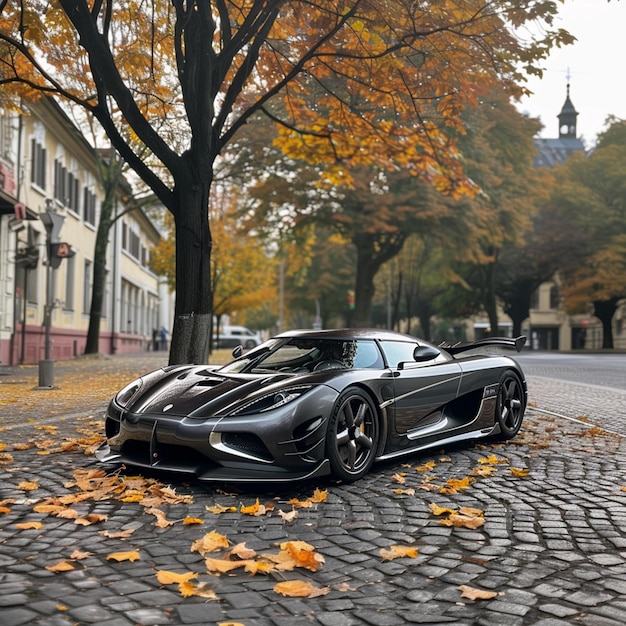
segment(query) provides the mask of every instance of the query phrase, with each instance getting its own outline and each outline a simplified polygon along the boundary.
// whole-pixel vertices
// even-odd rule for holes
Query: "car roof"
[[[409,335],[383,329],[367,328],[342,328],[340,329],[310,330],[299,330],[287,331],[276,336],[282,338],[294,337],[312,339],[341,339],[345,340],[362,339],[392,340],[401,341],[409,341],[423,343],[428,343]]]

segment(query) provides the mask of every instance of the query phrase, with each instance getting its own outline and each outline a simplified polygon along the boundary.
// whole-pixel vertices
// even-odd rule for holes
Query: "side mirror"
[[[416,347],[413,354],[413,357],[416,362],[424,362],[432,360],[439,356],[441,353],[438,349],[433,346],[429,346],[425,345]]]
[[[237,345],[232,351],[232,353],[231,353],[234,358],[238,358],[242,356],[243,353],[243,349],[242,345]]]
[[[413,357],[414,361],[400,362],[398,365],[398,369],[405,369],[415,363],[422,363],[433,360],[438,357],[441,353],[438,349],[433,346],[429,346],[425,345],[416,347],[413,353]]]

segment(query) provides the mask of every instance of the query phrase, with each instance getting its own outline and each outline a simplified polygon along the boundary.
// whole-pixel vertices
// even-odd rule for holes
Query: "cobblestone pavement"
[[[56,381],[61,391],[32,391],[37,377],[33,367],[7,371],[0,378],[0,502],[0,584],[0,626],[31,624],[51,626],[79,625],[240,624],[247,626],[327,626],[429,624],[504,626],[582,624],[586,626],[622,626],[626,620],[626,450],[623,439],[598,427],[609,423],[614,432],[626,432],[618,413],[624,411],[624,398],[617,390],[594,393],[595,387],[530,376],[530,405],[522,432],[512,443],[449,448],[376,467],[368,477],[352,486],[323,481],[270,491],[266,489],[230,490],[167,478],[166,498],[150,509],[145,501],[123,501],[112,493],[80,500],[76,471],[101,468],[81,447],[58,452],[60,440],[87,439],[100,428],[106,383],[150,369],[166,356],[157,354],[142,357],[82,360],[56,364]],[[251,574],[240,569],[210,576],[204,558],[191,544],[213,530],[260,553],[276,553],[279,543],[298,540],[309,543],[325,561],[317,571],[300,568],[277,575]],[[485,524],[474,529],[442,525],[429,504],[457,510],[464,506],[483,511]],[[198,573],[194,582],[215,593],[216,599],[183,595],[177,584],[161,584],[158,571]],[[303,580],[328,593],[314,597],[287,598],[273,589],[282,580]],[[83,522],[34,510],[52,497],[68,496]],[[292,511],[291,499],[307,500],[317,487],[328,494],[326,500],[297,510],[298,516],[290,521],[277,513]],[[417,555],[385,560],[380,552],[394,545],[417,547]],[[471,599],[463,596],[462,586],[496,593],[491,599]],[[254,506],[257,500],[269,510],[257,516],[242,513],[241,506]],[[69,379],[83,373],[85,393],[79,394]],[[121,552],[138,553],[139,559],[117,561],[109,556]],[[68,562],[72,570],[56,572],[46,568]],[[529,469],[527,476],[515,476],[509,469]],[[157,509],[170,524],[159,528]],[[204,520],[204,524],[183,524],[185,518]],[[207,510],[216,504],[225,508],[222,514]],[[41,522],[41,528],[23,528],[30,522]]]

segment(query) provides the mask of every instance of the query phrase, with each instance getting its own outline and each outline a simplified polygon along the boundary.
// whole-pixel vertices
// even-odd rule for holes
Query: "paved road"
[[[148,485],[131,482],[132,473],[112,474],[114,487],[76,481],[77,471],[100,469],[84,450],[100,427],[106,384],[156,363],[158,354],[140,358],[74,362],[57,367],[58,382],[72,401],[60,399],[52,392],[32,392],[32,372],[26,368],[0,377],[0,444],[0,502],[9,512],[0,513],[0,626],[31,624],[50,626],[82,625],[241,624],[248,626],[391,626],[410,624],[493,626],[560,625],[621,626],[626,622],[626,449],[624,439],[598,429],[594,424],[620,425],[624,405],[619,384],[599,384],[591,361],[587,383],[569,380],[552,368],[546,378],[539,360],[528,363],[531,403],[522,433],[508,445],[478,445],[441,450],[377,468],[354,486],[323,482],[275,491],[218,489],[176,480],[166,489],[152,476]],[[227,537],[232,547],[243,542],[258,553],[277,553],[281,542],[306,541],[325,560],[316,572],[301,568],[273,575],[252,575],[239,569],[217,576],[209,573],[205,559],[191,544],[213,530]],[[466,506],[483,512],[485,523],[475,529],[442,525],[429,504],[456,510]],[[156,576],[161,571],[198,573],[192,583],[203,584],[219,598],[184,597],[176,584],[163,584]],[[288,598],[273,589],[281,580],[302,580],[328,593],[316,597]],[[34,509],[64,495],[63,507],[75,509],[81,522]],[[299,516],[288,522],[277,511],[291,512],[294,498],[304,503],[318,487],[328,495],[325,501],[296,509]],[[417,547],[418,555],[386,560],[380,551],[395,545]],[[464,598],[462,586],[494,593],[491,599]],[[77,394],[70,377],[82,374],[88,394]],[[257,500],[269,510],[259,515],[244,514],[241,505],[255,507]],[[109,556],[121,552],[138,553],[139,559],[118,561]],[[68,562],[74,569],[56,572],[46,568]],[[509,468],[529,470],[527,477],[516,477]],[[26,529],[17,525],[39,521],[41,528]],[[183,524],[185,518],[201,519],[205,524]],[[70,444],[84,438],[76,450]],[[224,549],[206,556],[223,556]]]

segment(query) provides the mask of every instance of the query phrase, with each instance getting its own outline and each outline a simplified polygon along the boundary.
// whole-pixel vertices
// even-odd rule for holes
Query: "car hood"
[[[310,385],[323,382],[320,378],[328,378],[317,375],[304,376],[285,373],[267,374],[221,374],[201,366],[164,369],[144,377],[142,387],[126,408],[133,413],[165,414],[169,416],[196,417],[217,416],[229,413],[240,405],[273,391],[277,392],[289,387]]]

